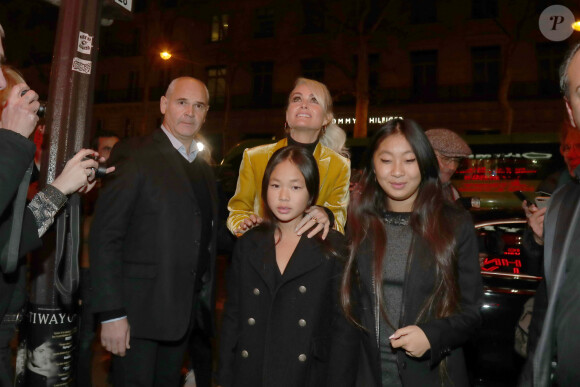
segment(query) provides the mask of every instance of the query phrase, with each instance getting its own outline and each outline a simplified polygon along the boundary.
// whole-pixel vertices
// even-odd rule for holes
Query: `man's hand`
[[[76,191],[87,192],[94,186],[96,181],[95,174],[95,168],[98,168],[98,162],[92,159],[86,159],[84,158],[90,155],[97,155],[95,151],[88,149],[82,149],[67,162],[62,172],[52,183],[52,185],[66,195],[68,195]],[[107,168],[107,173],[114,171],[114,167]],[[101,162],[104,162],[104,158],[101,158]]]
[[[397,330],[394,334],[389,337],[392,348],[403,348],[408,356],[420,358],[431,348],[429,341],[422,329],[415,325],[411,325]]]
[[[535,242],[540,245],[544,245],[543,236],[543,229],[544,217],[547,210],[547,207],[540,209],[539,210],[535,204],[532,204],[528,206],[522,205],[526,214],[528,225],[532,229]]]
[[[307,237],[311,238],[323,229],[322,237],[323,241],[325,239],[329,231],[330,225],[330,221],[328,215],[325,210],[321,207],[315,205],[305,210],[306,214],[301,221],[297,225],[295,230],[299,236],[312,228],[312,230],[308,233]]]
[[[123,319],[105,323],[101,323],[101,343],[104,348],[115,355],[124,357],[126,353],[126,349],[130,349],[130,326],[127,318],[121,318]]]
[[[30,89],[25,83],[21,83],[12,87],[10,92],[0,119],[0,127],[6,129],[16,132],[27,138],[31,135],[35,128],[38,120],[37,112],[40,106],[38,99],[38,94]],[[28,90],[25,94],[21,96],[21,92]]]

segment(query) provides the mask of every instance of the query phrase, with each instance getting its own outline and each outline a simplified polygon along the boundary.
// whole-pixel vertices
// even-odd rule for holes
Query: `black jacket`
[[[228,295],[224,310],[220,342],[220,363],[218,373],[218,384],[224,387],[239,386],[257,387],[262,386],[341,386],[341,381],[327,383],[327,379],[340,373],[328,374],[329,359],[333,358],[331,345],[332,333],[336,326],[347,324],[338,307],[338,291],[342,265],[341,259],[332,256],[328,259],[319,241],[302,236],[277,287],[275,277],[276,263],[273,231],[260,228],[249,231],[241,237],[236,245],[228,280]],[[327,238],[331,245],[340,252],[344,241],[341,233],[331,230]],[[335,352],[340,352],[340,348],[334,347]]]
[[[417,321],[424,303],[433,291],[435,276],[435,261],[427,242],[414,233],[412,245],[412,251],[405,276],[401,317],[398,328],[416,324],[423,330],[429,341],[431,349],[420,359],[408,357],[403,350],[397,350],[397,362],[403,386],[442,386],[438,366],[445,360],[449,379],[443,385],[462,386],[469,385],[468,377],[462,347],[476,332],[481,323],[480,307],[482,302],[483,292],[476,238],[473,225],[468,215],[462,211],[462,214],[452,214],[456,221],[455,231],[456,243],[456,263],[460,296],[460,303],[457,313],[447,318],[437,319],[430,317]],[[376,330],[377,323],[376,306],[371,277],[373,252],[367,239],[357,254],[358,269],[360,274],[360,320],[366,329],[361,331],[362,341],[362,348],[359,359],[359,369],[356,385],[360,387],[381,386],[380,354],[377,343]]]
[[[210,203],[198,202],[180,156],[163,132],[159,128],[152,135],[118,143],[114,148],[109,163],[118,169],[106,179],[98,199],[90,236],[91,282],[93,293],[93,311],[104,314],[116,311],[126,312],[131,328],[131,337],[168,341],[182,339],[190,325],[193,307],[201,292],[213,311],[214,300],[216,235],[217,225],[217,198],[215,180],[208,164],[202,163],[202,174],[212,199]],[[210,206],[212,217],[212,233],[210,241],[201,241],[201,206]],[[200,262],[200,242],[209,247],[208,262]]]
[[[0,129],[0,250],[8,243],[11,231],[12,214],[13,202],[20,183],[28,167],[33,159],[36,147],[33,142],[10,130]],[[25,207],[20,246],[20,256],[24,256],[28,252],[40,246],[42,242],[38,236],[38,228],[33,213]],[[0,273],[0,321],[9,305],[15,285],[18,281],[18,270],[11,274]]]

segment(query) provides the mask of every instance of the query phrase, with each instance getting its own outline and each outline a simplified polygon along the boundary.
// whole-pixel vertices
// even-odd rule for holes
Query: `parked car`
[[[479,246],[479,255],[484,288],[484,298],[481,310],[483,322],[478,335],[466,348],[466,358],[476,386],[515,386],[525,360],[514,348],[515,331],[525,303],[529,298],[534,296],[537,287],[542,278],[532,274],[534,265],[522,248],[523,233],[527,226],[525,218],[498,218],[494,220],[477,221],[475,225]]]

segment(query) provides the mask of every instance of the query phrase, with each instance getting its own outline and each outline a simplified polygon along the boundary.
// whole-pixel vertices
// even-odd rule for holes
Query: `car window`
[[[482,274],[491,273],[497,273],[517,275],[529,275],[534,276],[538,275],[540,262],[527,255],[526,250],[522,248],[523,236],[528,224],[523,220],[519,220],[505,223],[501,222],[487,222],[482,225],[476,226],[476,234],[478,239],[479,251],[479,257]]]

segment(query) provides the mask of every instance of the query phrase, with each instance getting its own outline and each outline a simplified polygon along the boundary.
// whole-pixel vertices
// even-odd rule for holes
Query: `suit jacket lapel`
[[[185,189],[189,196],[197,202],[194,192],[186,172],[181,164],[179,157],[182,157],[169,141],[169,139],[161,129],[157,129],[153,134],[153,138],[158,148],[168,164],[169,164],[175,173],[176,178],[180,180],[186,188]]]
[[[275,292],[276,285],[275,270],[277,270],[276,265],[275,249],[273,232],[269,232],[262,234],[255,234],[253,253],[252,251],[249,260],[251,265],[266,284],[272,294]]]
[[[313,238],[309,238],[305,235],[302,235],[299,242],[294,251],[283,275],[283,284],[308,272],[313,270],[317,267],[322,264],[322,260],[326,259],[318,242],[318,241]]]

